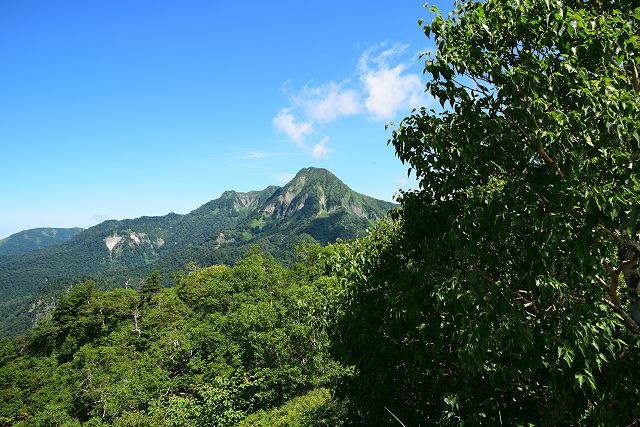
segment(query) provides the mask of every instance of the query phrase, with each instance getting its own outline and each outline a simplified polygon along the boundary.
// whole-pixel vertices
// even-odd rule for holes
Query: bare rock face
[[[161,247],[165,243],[163,239],[158,238],[154,241],[145,233],[128,230],[119,232],[114,231],[112,235],[106,236],[103,240],[108,251],[110,260],[114,256],[119,257],[122,253],[123,245],[130,247],[149,246],[152,250],[154,247]]]
[[[351,212],[358,216],[362,218],[368,218],[367,215],[362,208],[354,203],[352,203],[350,207]]]
[[[131,232],[129,238],[130,236],[131,241],[135,244],[139,245],[141,243],[141,239],[137,233],[133,232]]]
[[[249,194],[241,193],[237,193],[235,198],[234,205],[235,209],[242,208],[247,208],[251,209],[256,207],[258,203],[258,199],[255,197],[253,197]]]
[[[113,235],[109,236],[104,239],[105,244],[111,256],[112,250],[121,242],[123,238],[114,233]]]
[[[308,178],[304,175],[298,175],[276,196],[265,206],[261,210],[261,214],[266,217],[271,216],[279,219],[284,218],[291,214],[304,208],[306,200],[308,195],[305,190],[305,184]]]
[[[146,233],[139,232],[132,231],[129,235],[130,240],[129,244],[132,245],[137,245],[146,244],[151,245],[152,243]]]
[[[225,234],[221,232],[217,237],[215,240],[216,244],[221,245],[227,242],[227,240]]]

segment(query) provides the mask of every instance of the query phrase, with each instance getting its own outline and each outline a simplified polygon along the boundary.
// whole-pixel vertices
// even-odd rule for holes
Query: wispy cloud
[[[299,146],[305,146],[304,141],[305,136],[312,132],[313,128],[313,123],[309,121],[300,121],[287,109],[281,109],[273,120],[273,125],[277,130],[286,134]]]
[[[389,43],[384,42],[367,49],[361,54],[358,63],[358,70],[359,74],[364,74],[373,69],[382,69],[391,67],[389,64],[392,59],[395,59],[405,54],[409,47],[407,44],[394,44],[389,47]]]
[[[325,136],[319,143],[315,144],[312,148],[311,154],[314,159],[325,159],[329,156],[327,155],[333,150],[326,146],[330,138]]]
[[[404,188],[408,183],[409,182],[408,178],[402,177],[398,177],[395,182],[395,185],[400,188]]]

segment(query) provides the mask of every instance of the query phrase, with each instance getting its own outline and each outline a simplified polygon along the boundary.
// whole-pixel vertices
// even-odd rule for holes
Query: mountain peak
[[[322,176],[322,175],[331,177],[335,179],[337,179],[337,177],[332,173],[328,170],[324,168],[311,167],[307,167],[302,169],[296,174],[296,177],[301,176]]]
[[[107,221],[83,231],[61,245],[35,250],[16,256],[2,255],[2,248],[10,242],[0,240],[0,337],[9,331],[20,332],[31,321],[29,309],[22,303],[19,307],[7,301],[27,301],[36,296],[38,287],[47,282],[47,292],[60,290],[69,281],[93,277],[108,287],[139,283],[153,270],[158,270],[167,276],[192,260],[204,265],[235,262],[251,245],[258,244],[279,259],[291,259],[295,244],[313,239],[322,244],[335,242],[336,238],[349,239],[361,236],[370,225],[395,205],[356,193],[326,169],[309,167],[300,170],[292,180],[282,187],[271,186],[259,191],[242,192],[230,191],[185,215],[170,214],[163,217],[147,217],[118,221]],[[60,237],[62,230],[37,230],[26,237],[16,235],[8,240],[31,241],[50,234]],[[18,307],[20,315],[15,313],[13,307]]]
[[[303,217],[307,218],[331,214],[340,211],[347,212],[368,220],[376,220],[381,216],[381,212],[385,212],[394,206],[392,204],[379,201],[355,192],[328,170],[323,168],[308,167],[300,170],[292,180],[281,188],[274,192],[260,212],[260,216],[267,217],[282,218]]]
[[[327,169],[309,167],[300,170],[291,181],[275,191],[258,210],[252,212],[244,222],[244,230],[243,235],[256,237],[262,235],[282,236],[293,235],[307,235],[322,243],[333,242],[337,237],[350,239],[358,236],[375,221],[396,205],[375,199],[356,192],[351,189]]]
[[[227,199],[232,198],[237,194],[236,191],[232,190],[225,190],[220,197],[220,199]]]
[[[284,186],[299,183],[305,184],[314,183],[321,183],[324,185],[329,185],[338,183],[346,188],[348,188],[344,183],[331,172],[324,168],[308,167],[300,170],[295,176],[290,183]]]

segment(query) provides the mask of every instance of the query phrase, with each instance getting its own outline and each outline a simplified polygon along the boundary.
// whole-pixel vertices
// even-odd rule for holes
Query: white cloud
[[[363,94],[365,110],[377,119],[392,119],[402,110],[428,105],[429,100],[424,91],[424,85],[419,74],[407,72],[407,64],[394,60],[399,56],[405,55],[410,45],[396,44],[386,48],[388,44],[384,43],[367,50],[361,55],[358,67]]]
[[[286,134],[299,146],[305,146],[304,141],[304,137],[313,131],[313,123],[309,121],[299,121],[292,115],[288,109],[282,109],[273,120],[273,125],[277,130]]]
[[[367,111],[371,113],[374,117],[382,119],[392,119],[400,109],[415,107],[420,105],[423,98],[423,86],[418,75],[404,73],[405,69],[405,65],[401,64],[391,68],[382,67],[381,69],[368,71],[361,76],[362,81],[366,95],[365,104]]]
[[[326,145],[329,141],[329,137],[324,137],[321,141],[313,146],[311,152],[313,159],[327,159],[328,155],[332,150]]]
[[[273,120],[274,128],[288,135],[295,144],[316,159],[325,159],[332,150],[328,147],[326,138],[311,147],[304,139],[315,132],[315,125],[323,131],[323,125],[345,116],[358,114],[384,120],[392,120],[414,108],[431,104],[432,99],[424,93],[424,85],[419,74],[411,71],[410,64],[407,60],[409,45],[382,43],[363,52],[352,75],[339,82],[332,81],[317,85],[306,85],[296,92],[290,88],[290,82],[283,83],[282,91],[289,99],[289,107],[281,109]],[[251,158],[267,157],[266,153],[256,153]]]
[[[338,84],[334,82],[314,87],[306,87],[293,97],[295,103],[301,106],[312,119],[323,122],[329,122],[334,120],[339,117],[355,114],[361,111],[361,106],[359,93],[353,89],[345,89],[343,84]]]

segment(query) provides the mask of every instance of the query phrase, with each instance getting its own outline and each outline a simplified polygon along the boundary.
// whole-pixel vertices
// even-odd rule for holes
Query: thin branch
[[[624,310],[617,306],[612,302],[608,300],[603,301],[610,307],[618,314],[621,316],[626,327],[630,329],[636,335],[640,333],[640,329],[636,323],[633,320]]]
[[[601,224],[598,224],[597,228],[598,228],[603,231],[612,238],[620,245],[625,245],[626,243],[625,241],[619,234],[612,231],[607,228]]]
[[[631,330],[635,334],[640,334],[640,328],[630,316],[626,312],[622,307],[622,302],[618,294],[619,280],[619,276],[625,263],[623,262],[619,267],[615,269],[605,260],[604,265],[611,275],[610,282],[608,285],[600,276],[596,275],[596,279],[603,287],[607,291],[608,299],[604,299],[605,303],[617,313],[621,316],[626,327]]]
[[[631,61],[632,82],[632,84],[634,88],[637,93],[640,93],[640,78],[638,70],[634,61]]]
[[[627,70],[616,61],[615,58],[610,58],[610,61],[619,72],[622,77],[624,77],[631,86],[636,93],[640,93],[640,79],[637,67],[636,66],[635,61],[631,60],[626,62],[631,74],[630,78],[627,74]],[[638,103],[640,104],[640,99],[638,99]]]
[[[518,297],[514,299],[516,300],[523,301],[523,306],[526,310],[527,309],[531,308],[532,312],[526,311],[530,314],[532,314],[536,315],[540,312],[538,308],[534,301],[531,300],[526,298],[523,294],[530,294],[531,292],[530,291],[520,290],[512,290],[512,293]]]
[[[542,145],[540,140],[533,140],[532,142],[533,137],[522,129],[520,125],[510,117],[504,109],[502,109],[501,112],[511,125],[515,127],[525,140],[530,143],[536,151],[544,160],[548,164],[552,165],[556,170],[561,178],[565,177],[564,173],[561,169],[556,160],[545,151]],[[540,129],[538,122],[533,117],[533,122],[536,127]]]
[[[406,427],[404,423],[390,410],[385,406],[384,408],[390,413],[401,426]]]
[[[609,286],[602,278],[597,275],[596,274],[596,279],[604,288],[604,289],[608,291],[609,290]]]
[[[632,238],[632,237],[628,235],[624,235],[621,233],[617,233],[607,228],[601,224],[598,224],[597,228],[598,228],[604,232],[614,240],[615,240],[617,244],[622,245],[628,245],[633,246],[636,250],[640,251],[640,243]]]
[[[552,165],[557,171],[561,178],[564,178],[565,176],[557,162],[555,158],[549,155],[544,149],[540,140],[534,141],[534,147],[541,156],[547,163]],[[535,116],[532,116],[532,121],[536,129],[541,130],[540,126]]]

